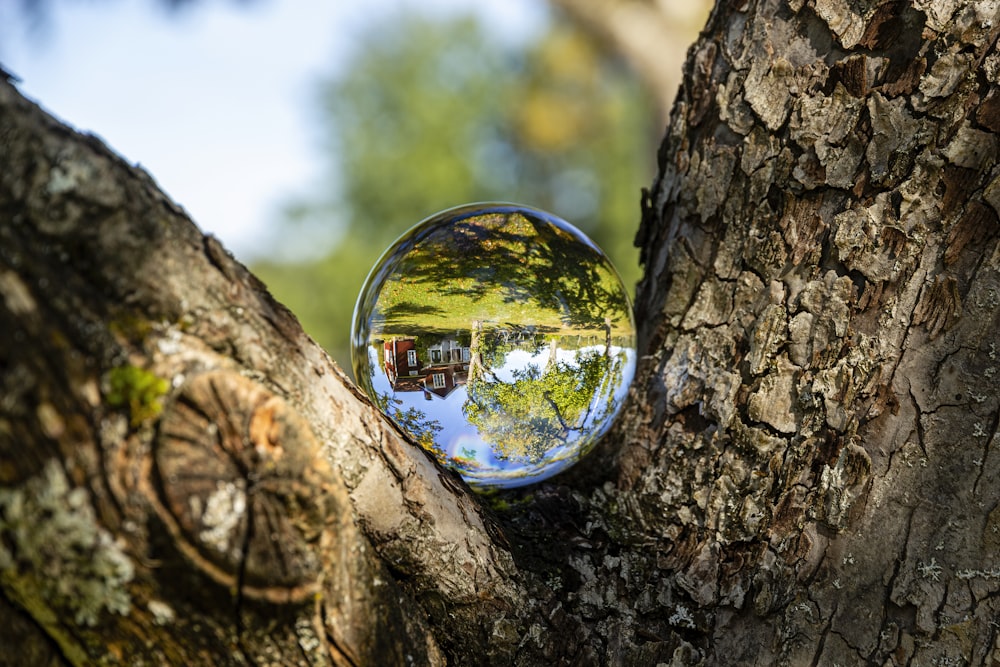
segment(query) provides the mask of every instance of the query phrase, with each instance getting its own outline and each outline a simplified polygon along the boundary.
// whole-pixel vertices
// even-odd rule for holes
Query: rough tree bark
[[[488,499],[476,498],[387,425],[256,281],[211,238],[205,238],[142,172],[124,164],[94,138],[76,135],[0,84],[0,649],[10,664],[162,663],[397,664],[984,664],[1000,663],[1000,397],[1000,221],[998,5],[990,1],[762,0],[719,4],[690,56],[638,234],[646,269],[636,302],[642,359],[626,413],[603,446],[575,470],[545,485]]]

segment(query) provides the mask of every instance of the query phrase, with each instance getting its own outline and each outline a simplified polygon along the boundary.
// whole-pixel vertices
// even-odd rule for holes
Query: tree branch
[[[294,650],[338,664],[390,663],[405,653],[436,661],[441,654],[414,601],[432,595],[442,614],[456,616],[455,635],[468,624],[487,625],[515,606],[520,594],[510,556],[492,540],[495,533],[465,487],[437,468],[422,451],[407,444],[252,276],[211,237],[204,237],[142,171],[125,164],[96,138],[76,133],[50,118],[5,82],[0,84],[0,323],[0,366],[3,370],[0,409],[0,520],[3,593],[34,618],[74,664],[113,654],[167,656],[172,663],[197,664],[210,649],[239,648],[250,661],[270,650]],[[62,516],[82,533],[43,545],[32,543],[28,523],[53,514]],[[73,559],[77,550],[86,550],[87,565]]]

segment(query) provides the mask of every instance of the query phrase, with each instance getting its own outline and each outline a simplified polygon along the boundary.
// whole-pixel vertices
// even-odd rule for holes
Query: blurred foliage
[[[370,267],[397,236],[424,218],[444,208],[475,201],[513,201],[550,211],[579,227],[609,254],[631,293],[639,277],[638,252],[631,245],[638,222],[640,189],[652,179],[649,143],[655,136],[655,107],[621,63],[609,59],[588,36],[563,23],[556,23],[536,42],[512,48],[472,18],[431,19],[412,14],[377,24],[358,42],[366,46],[340,75],[322,84],[323,121],[330,158],[329,191],[291,206],[281,224],[276,248],[308,246],[314,239],[336,237],[332,249],[321,259],[298,262],[270,260],[252,266],[276,296],[296,313],[309,333],[346,369],[350,368],[348,345],[350,321],[355,300]]]
[[[603,353],[595,350],[577,351],[573,363],[555,360],[556,341],[552,340],[553,354],[544,368],[533,363],[512,370],[513,382],[500,381],[488,370],[469,374],[467,399],[461,408],[469,423],[474,425],[485,442],[489,443],[499,458],[507,460],[526,460],[534,464],[540,463],[553,448],[584,436],[597,424],[606,423],[618,406],[613,394],[621,385],[626,358],[624,350],[612,355],[609,346]]]

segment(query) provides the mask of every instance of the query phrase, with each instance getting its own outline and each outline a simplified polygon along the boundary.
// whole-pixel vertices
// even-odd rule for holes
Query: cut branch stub
[[[233,372],[215,370],[191,378],[164,412],[155,446],[155,480],[163,505],[157,511],[174,534],[178,547],[204,572],[223,585],[239,588],[243,596],[274,601],[299,601],[318,591],[323,552],[337,532],[327,528],[345,508],[340,505],[336,479],[308,425],[285,401],[253,381]]]

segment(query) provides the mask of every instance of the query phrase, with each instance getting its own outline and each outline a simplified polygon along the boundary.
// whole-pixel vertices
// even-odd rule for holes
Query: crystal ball
[[[607,430],[623,404],[636,364],[635,329],[630,300],[619,276],[605,254],[579,230],[554,215],[527,206],[485,202],[449,209],[423,220],[393,243],[373,267],[359,296],[352,325],[352,363],[359,386],[399,428],[479,491],[515,487],[540,481],[567,469],[588,453]]]

